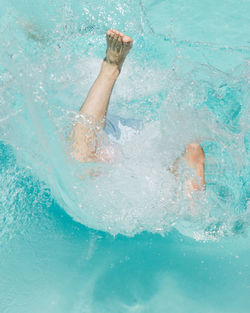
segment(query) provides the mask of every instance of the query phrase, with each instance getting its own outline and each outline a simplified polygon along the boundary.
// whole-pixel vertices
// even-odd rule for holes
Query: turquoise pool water
[[[109,312],[172,313],[248,313],[250,308],[249,229],[249,159],[250,143],[249,120],[249,56],[248,19],[249,3],[245,1],[188,1],[75,1],[7,1],[1,0],[0,85],[0,312],[20,313],[40,312],[67,313]],[[120,142],[123,148],[120,163],[113,166],[99,166],[102,175],[94,179],[78,180],[79,174],[92,165],[78,165],[68,157],[67,137],[74,121],[79,118],[76,114],[97,72],[105,50],[105,32],[110,27],[117,28],[131,35],[135,42],[113,94],[109,113],[145,123],[140,133],[122,126]],[[206,171],[207,191],[195,200],[198,215],[191,214],[188,202],[180,196],[183,187],[182,178],[176,182],[166,169],[183,150],[187,142],[199,139],[206,153]],[[189,174],[182,164],[183,176]],[[112,146],[117,143],[111,138]]]

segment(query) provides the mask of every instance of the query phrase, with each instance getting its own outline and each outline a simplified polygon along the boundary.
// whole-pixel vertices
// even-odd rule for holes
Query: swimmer
[[[108,149],[99,149],[96,135],[100,127],[104,129],[105,125],[106,115],[112,91],[116,81],[121,71],[123,63],[133,44],[133,39],[116,30],[109,29],[106,34],[107,47],[106,52],[106,56],[103,61],[99,75],[88,93],[87,97],[80,110],[81,114],[87,117],[91,122],[91,127],[79,122],[74,125],[74,133],[72,145],[72,153],[75,159],[80,162],[110,162],[114,152]],[[193,192],[197,190],[205,189],[204,165],[205,161],[204,151],[198,143],[189,143],[183,156],[188,166],[194,170],[195,176],[186,182],[186,189],[187,193],[191,198]],[[171,173],[177,175],[178,165],[180,158],[170,168]]]

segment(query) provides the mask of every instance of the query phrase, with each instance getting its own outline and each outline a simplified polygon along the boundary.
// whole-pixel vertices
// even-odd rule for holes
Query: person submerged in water
[[[112,91],[116,81],[121,71],[123,63],[133,44],[133,39],[116,30],[111,29],[106,32],[107,45],[106,56],[103,61],[99,75],[92,86],[80,110],[81,114],[86,117],[91,121],[91,128],[89,125],[79,122],[74,125],[74,133],[72,145],[72,153],[74,158],[80,162],[112,162],[112,157],[114,157],[114,153],[111,149],[98,147],[97,133],[100,126],[104,130],[106,120],[106,116]],[[190,168],[194,170],[194,176],[187,182],[187,186],[189,193],[198,190],[205,189],[205,178],[204,173],[205,157],[203,149],[199,144],[194,142],[189,144],[184,152],[183,157]],[[171,166],[170,171],[175,175],[179,159]]]

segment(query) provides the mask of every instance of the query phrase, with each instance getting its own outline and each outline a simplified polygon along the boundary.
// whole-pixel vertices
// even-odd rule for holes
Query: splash
[[[5,40],[1,42],[0,93],[1,101],[0,124],[1,135],[0,140],[13,147],[18,165],[32,171],[33,175],[48,186],[55,198],[75,220],[90,227],[116,234],[132,235],[144,231],[164,234],[174,227],[184,234],[200,240],[215,239],[245,231],[249,221],[249,126],[248,85],[249,65],[246,61],[229,72],[224,72],[212,66],[194,62],[184,57],[179,43],[159,37],[151,27],[141,5],[132,10],[129,1],[112,7],[112,0],[103,5],[98,2],[76,8],[66,2],[61,6],[54,8],[54,21],[49,23],[36,17],[36,22],[12,8],[4,15],[0,30]],[[114,91],[110,108],[111,113],[144,122],[144,126],[139,131],[120,125],[121,136],[119,140],[106,136],[106,144],[116,146],[120,144],[118,161],[114,164],[80,164],[72,159],[68,138],[74,123],[80,119],[78,110],[99,69],[105,43],[104,33],[111,23],[113,28],[118,28],[135,35],[135,47],[128,59]],[[187,144],[194,141],[200,141],[206,153],[206,170],[207,192],[198,194],[193,205],[184,197],[184,181],[191,175],[184,162],[180,162],[178,178],[170,173],[169,169],[175,160],[181,156]],[[164,66],[158,64],[157,57],[159,51],[169,47],[173,55]],[[7,179],[13,180],[13,174],[7,175]],[[96,175],[86,175],[90,171]]]

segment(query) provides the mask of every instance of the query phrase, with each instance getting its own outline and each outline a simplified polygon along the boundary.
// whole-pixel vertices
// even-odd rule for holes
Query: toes
[[[109,29],[106,34],[108,36],[110,36],[117,39],[119,37],[123,39],[121,40],[125,43],[131,44],[133,42],[132,38],[123,34],[123,33],[113,29]]]
[[[114,34],[112,29],[109,29],[106,33],[106,38],[111,40],[113,38]]]
[[[115,30],[111,29],[109,29],[106,34],[106,37],[109,48],[114,49],[115,49],[118,37],[118,36]]]
[[[116,35],[113,29],[109,29],[106,33],[106,36],[110,38],[112,38]]]
[[[110,36],[112,32],[112,30],[110,28],[106,33],[107,36]]]
[[[131,38],[128,36],[123,36],[123,42],[126,44],[132,44],[132,38]]]
[[[121,31],[115,30],[114,29],[115,34],[119,37],[123,36],[123,33],[119,32]]]
[[[133,45],[133,41],[132,38],[131,38],[128,36],[123,36],[122,41],[123,41],[123,45],[125,49],[126,50],[128,51],[132,46]]]
[[[118,33],[114,33],[113,39],[114,38],[116,41],[119,37],[120,36],[116,34]]]
[[[118,52],[120,52],[122,47],[122,33],[116,30],[110,29],[111,30],[107,32],[110,33],[110,36],[112,40],[111,45],[111,49],[116,50]]]
[[[125,53],[127,54],[129,50],[132,46],[133,42],[132,38],[123,34],[123,33],[113,29],[109,29],[106,34],[107,42],[108,42],[108,46],[110,49],[115,51],[120,54],[121,53]]]
[[[120,53],[123,47],[122,37],[120,35],[117,40],[117,43],[116,50],[119,54]]]
[[[112,30],[108,30],[106,33],[106,39],[109,46],[111,44],[113,36],[112,38]]]
[[[115,39],[117,36],[114,30],[111,30],[111,37]]]
[[[114,51],[115,50],[117,45],[118,39],[119,37],[115,34],[114,33],[112,40],[111,47]]]

